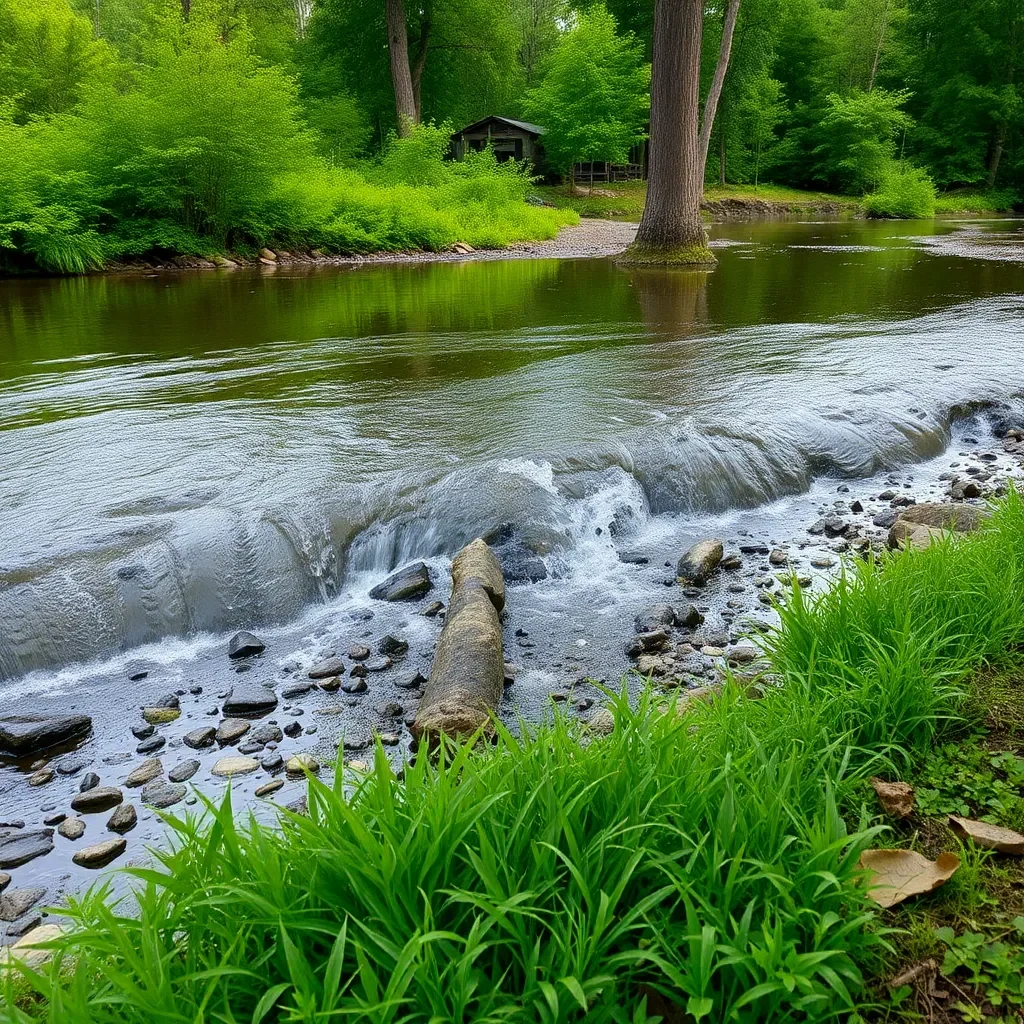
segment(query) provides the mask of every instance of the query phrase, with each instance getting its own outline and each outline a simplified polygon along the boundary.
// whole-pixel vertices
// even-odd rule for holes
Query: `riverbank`
[[[211,996],[203,972],[216,966],[215,1001],[241,1019],[294,1009],[372,1013],[385,1004],[409,1014],[452,1017],[547,1007],[561,1021],[636,1007],[723,1022],[740,1010],[764,1022],[812,1011],[816,1019],[882,1008],[898,1019],[916,997],[942,1006],[944,991],[983,1011],[1013,994],[1011,966],[1021,947],[1010,940],[990,957],[992,979],[970,976],[973,937],[1005,937],[1019,903],[1013,864],[946,830],[947,809],[1003,825],[1019,824],[1023,805],[1012,781],[1021,773],[1019,703],[1014,688],[1024,625],[1024,504],[1011,493],[990,521],[974,532],[874,565],[862,562],[819,603],[808,604],[798,588],[766,645],[770,671],[754,680],[727,676],[723,687],[682,704],[649,689],[633,707],[624,691],[588,731],[564,716],[524,737],[500,731],[493,749],[458,751],[451,764],[419,758],[397,778],[382,746],[371,766],[339,768],[333,786],[311,779],[307,807],[284,816],[282,828],[238,827],[227,803],[212,827],[177,826],[180,849],[164,856],[150,893],[111,912],[99,893],[74,911],[75,930],[59,942],[69,956],[30,978],[35,995],[9,993],[26,1011],[0,1010],[0,1021],[56,1020],[79,1005],[94,1021],[149,1022],[158,1008],[191,1020]],[[916,849],[957,859],[948,885],[891,911],[859,865],[869,849]],[[869,780],[917,782],[916,806],[898,820],[877,805]],[[972,925],[971,935],[921,934],[935,920]],[[139,949],[159,951],[160,989],[136,955]],[[946,948],[961,951],[940,967],[914,958]],[[988,775],[942,768],[980,761]],[[909,926],[914,943],[892,938],[893,926]],[[1002,784],[1003,804],[989,798],[994,783]]]

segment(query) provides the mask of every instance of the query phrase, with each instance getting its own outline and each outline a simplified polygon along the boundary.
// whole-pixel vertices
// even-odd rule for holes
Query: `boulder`
[[[989,516],[985,510],[974,506],[948,503],[924,503],[909,507],[900,513],[890,529],[887,542],[890,549],[900,549],[910,547],[920,550],[943,538],[950,532],[972,532]]]
[[[428,567],[422,561],[404,568],[393,574],[380,584],[370,590],[369,595],[373,599],[393,602],[417,599],[431,590],[432,583]]]
[[[723,541],[716,539],[706,539],[697,543],[687,550],[679,561],[677,567],[677,577],[686,584],[701,585],[706,583],[723,558],[724,550]]]
[[[101,868],[112,862],[125,851],[127,844],[125,839],[119,838],[105,841],[82,849],[75,853],[72,859],[74,863],[82,867],[93,869]]]
[[[55,745],[70,742],[81,738],[88,734],[92,727],[91,717],[84,715],[45,716],[41,715],[16,715],[0,717],[0,753],[21,757],[35,754]]]
[[[241,631],[234,636],[229,643],[228,652],[229,658],[234,659],[257,655],[265,651],[265,644],[256,636],[252,633],[247,631]]]
[[[504,658],[500,614],[505,604],[505,587],[499,563],[485,542],[477,539],[457,555],[452,564],[452,592],[445,623],[439,638],[432,667],[412,729],[414,737],[432,742],[440,735],[465,736],[487,726],[504,690]]]
[[[276,694],[266,685],[254,682],[243,682],[235,685],[224,702],[223,709],[225,715],[258,715],[273,709],[277,705],[278,701]]]
[[[53,848],[53,828],[47,828],[38,830],[19,832],[0,838],[0,870],[20,866],[38,857],[49,853]]]

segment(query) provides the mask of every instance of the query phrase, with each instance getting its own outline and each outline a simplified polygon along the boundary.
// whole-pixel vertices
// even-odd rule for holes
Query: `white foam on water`
[[[519,476],[534,483],[539,487],[556,496],[559,492],[555,483],[553,467],[550,462],[539,462],[524,458],[498,460],[496,470],[501,473]]]

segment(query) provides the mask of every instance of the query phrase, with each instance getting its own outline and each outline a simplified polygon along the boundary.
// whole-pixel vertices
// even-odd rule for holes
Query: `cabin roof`
[[[462,134],[482,127],[492,121],[498,121],[510,126],[538,136],[546,133],[546,128],[533,124],[497,115],[489,115],[462,128],[457,134]]]

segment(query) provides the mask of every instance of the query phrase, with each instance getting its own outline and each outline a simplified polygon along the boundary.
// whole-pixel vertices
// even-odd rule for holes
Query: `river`
[[[979,411],[1001,403],[1017,416],[1024,393],[1024,228],[1016,221],[920,223],[844,221],[729,224],[712,229],[719,264],[713,272],[626,270],[605,259],[523,259],[0,281],[0,704],[14,710],[76,708],[94,713],[101,752],[126,748],[126,722],[151,690],[229,690],[233,676],[224,648],[234,629],[256,629],[269,645],[252,674],[275,684],[327,652],[398,630],[413,644],[410,659],[427,671],[438,622],[367,598],[368,588],[411,559],[429,560],[442,598],[450,554],[478,534],[498,541],[511,578],[507,656],[524,664],[510,706],[528,713],[584,675],[615,681],[627,665],[621,649],[637,611],[673,586],[671,565],[688,542],[710,531],[780,543],[801,532],[842,486],[874,494],[884,483],[938,490],[950,443],[987,430]],[[379,700],[396,693],[382,676],[365,698],[346,697],[343,717],[379,724]]]

